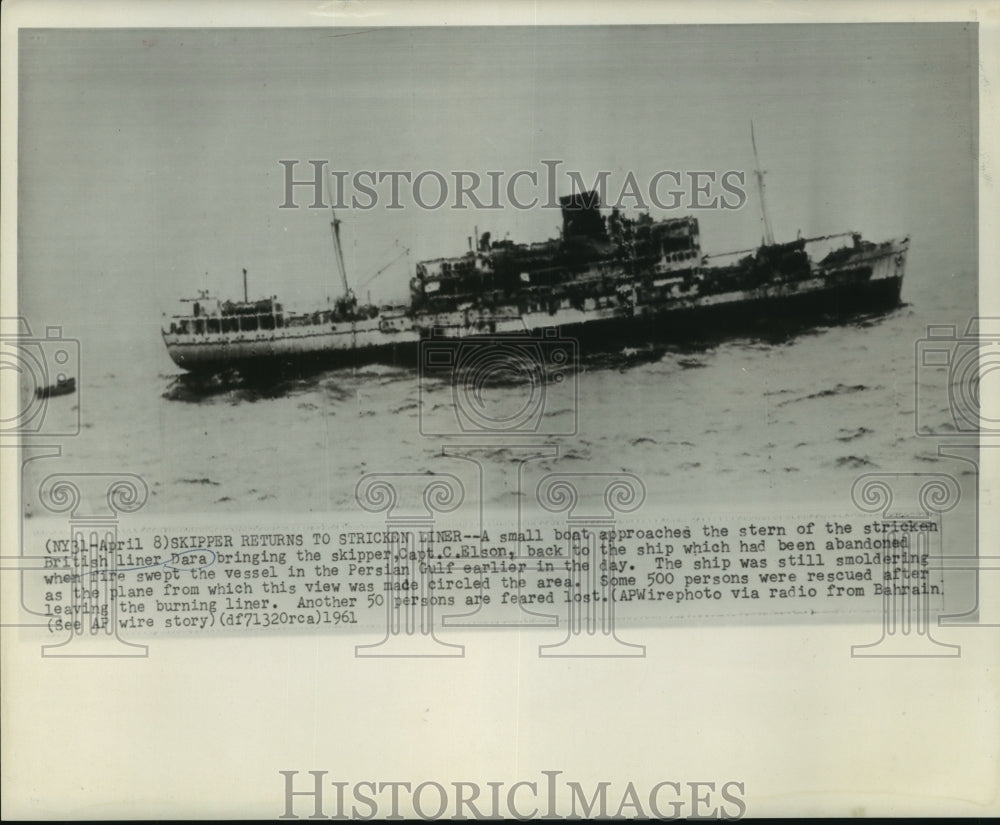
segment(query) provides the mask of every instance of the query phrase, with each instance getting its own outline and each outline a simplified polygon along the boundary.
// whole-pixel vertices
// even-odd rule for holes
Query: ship
[[[474,231],[463,254],[417,262],[411,281],[409,303],[376,305],[359,302],[349,285],[340,242],[341,222],[334,213],[331,228],[342,293],[338,299],[310,312],[290,311],[275,296],[250,300],[244,279],[243,301],[221,300],[206,292],[182,301],[181,311],[169,317],[161,331],[168,353],[178,367],[193,374],[288,375],[290,371],[378,363],[419,365],[424,342],[555,335],[576,340],[582,353],[665,342],[679,342],[769,328],[784,322],[799,324],[889,311],[899,305],[909,241],[908,236],[873,243],[854,231],[776,243],[764,204],[763,174],[757,171],[764,236],[759,247],[720,254],[703,254],[698,218],[690,216],[655,219],[646,211],[630,218],[616,208],[604,209],[597,191],[575,192],[560,198],[562,225],[558,238],[523,244]]]

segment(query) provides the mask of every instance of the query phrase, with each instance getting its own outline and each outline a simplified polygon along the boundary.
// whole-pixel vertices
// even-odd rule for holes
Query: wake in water
[[[174,376],[172,382],[162,394],[164,400],[191,403],[200,403],[214,399],[227,400],[232,403],[253,402],[265,399],[285,397],[313,389],[317,382],[298,380],[277,379],[269,381],[258,379],[247,379],[235,372],[209,377],[186,374]]]
[[[228,400],[232,404],[290,397],[317,391],[338,402],[353,395],[351,385],[382,386],[411,377],[411,372],[395,367],[370,365],[363,368],[344,368],[303,373],[293,376],[283,375],[269,376],[256,374],[247,376],[233,370],[217,375],[203,376],[187,373],[169,376],[170,383],[161,395],[165,400],[197,404],[216,399]]]

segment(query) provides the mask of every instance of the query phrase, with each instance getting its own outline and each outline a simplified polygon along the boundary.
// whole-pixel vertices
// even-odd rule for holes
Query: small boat
[[[57,383],[49,386],[36,388],[35,394],[37,398],[46,398],[70,394],[76,391],[76,387],[75,378],[61,378]]]

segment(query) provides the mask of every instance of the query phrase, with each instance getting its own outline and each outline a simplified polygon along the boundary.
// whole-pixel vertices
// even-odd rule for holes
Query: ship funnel
[[[563,224],[563,238],[568,239],[575,237],[585,237],[597,240],[603,240],[607,238],[604,221],[600,211],[601,203],[598,191],[588,191],[561,197],[560,202]]]

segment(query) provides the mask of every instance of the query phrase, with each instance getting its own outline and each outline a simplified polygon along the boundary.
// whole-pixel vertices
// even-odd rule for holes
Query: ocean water
[[[558,447],[558,454],[533,463],[532,472],[631,472],[644,482],[647,508],[678,513],[695,504],[766,509],[776,504],[851,512],[850,484],[864,472],[947,472],[968,478],[969,466],[937,455],[937,441],[915,435],[918,405],[921,423],[938,432],[954,431],[947,368],[915,368],[915,351],[929,324],[955,324],[961,336],[976,305],[976,280],[972,274],[928,274],[904,285],[904,305],[886,314],[818,324],[786,337],[738,337],[690,347],[653,347],[580,355],[575,401],[565,385],[544,399],[541,431],[564,430],[576,415],[577,434],[536,439]],[[80,435],[64,440],[62,456],[25,465],[23,499],[27,515],[42,512],[37,493],[40,481],[51,472],[128,472],[140,474],[149,486],[148,514],[211,513],[358,512],[355,488],[365,473],[460,473],[469,464],[442,453],[454,440],[421,434],[420,409],[446,416],[454,403],[450,381],[438,376],[421,383],[417,369],[385,366],[334,370],[267,387],[232,384],[198,389],[146,342],[133,351],[117,346],[81,365],[78,394],[49,400],[48,425],[80,416]],[[518,498],[518,451],[500,441],[475,455],[485,468],[484,504],[507,512]],[[519,409],[530,388],[515,380],[486,387],[485,403],[499,411]],[[80,339],[84,355],[100,351],[99,331]]]

